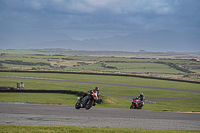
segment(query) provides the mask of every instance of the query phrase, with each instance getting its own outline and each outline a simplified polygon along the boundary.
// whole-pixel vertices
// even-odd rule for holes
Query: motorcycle
[[[93,91],[88,91],[86,96],[81,99],[80,97],[77,98],[78,100],[76,104],[75,105],[76,110],[77,109],[84,108],[87,110],[88,110],[93,106],[95,106],[95,99],[94,101],[95,95],[98,95]]]
[[[132,105],[131,103],[130,109],[141,109],[142,107],[141,100],[136,98],[132,100]]]

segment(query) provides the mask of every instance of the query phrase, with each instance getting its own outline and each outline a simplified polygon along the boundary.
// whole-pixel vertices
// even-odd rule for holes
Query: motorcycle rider
[[[144,105],[145,97],[143,93],[139,93],[141,94],[135,99],[140,99],[142,101],[139,103],[141,107]]]
[[[100,92],[99,94],[100,88],[98,87],[94,87],[96,88],[92,91],[95,92],[97,94],[95,99],[99,99]]]
[[[95,89],[93,91],[94,97],[95,95],[94,100],[94,107],[96,105],[96,101],[99,99],[100,93],[99,92],[100,88],[99,87],[95,87]]]

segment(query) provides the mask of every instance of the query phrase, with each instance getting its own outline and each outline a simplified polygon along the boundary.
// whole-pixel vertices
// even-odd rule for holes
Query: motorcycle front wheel
[[[75,105],[76,110],[77,109],[80,109],[80,104],[77,102]]]
[[[133,103],[130,107],[130,109],[135,109],[135,105]]]
[[[88,99],[86,103],[85,109],[88,110],[92,107],[93,103],[93,100],[92,99]]]

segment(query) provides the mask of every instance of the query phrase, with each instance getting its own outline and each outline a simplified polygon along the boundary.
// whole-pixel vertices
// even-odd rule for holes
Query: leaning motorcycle
[[[98,95],[92,91],[88,91],[87,94],[87,96],[86,96],[81,99],[80,97],[77,98],[78,100],[76,104],[75,105],[76,110],[77,109],[84,108],[87,110],[88,110],[93,106],[95,105],[95,100],[94,102],[95,95]]]
[[[136,98],[132,100],[132,105],[131,103],[130,109],[141,109],[142,107],[141,100]]]

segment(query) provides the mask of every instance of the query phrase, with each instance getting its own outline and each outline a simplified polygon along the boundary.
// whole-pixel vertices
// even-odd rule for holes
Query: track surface
[[[75,106],[59,105],[35,104],[18,104],[4,103],[0,103],[0,125],[33,125],[37,126],[41,125],[46,126],[58,126],[67,125],[80,126],[103,127],[130,128],[153,129],[159,129],[182,130],[200,130],[200,113],[188,113],[170,112],[154,111],[126,109],[112,108],[107,108],[93,107],[89,110],[81,109],[77,110],[73,107]]]

